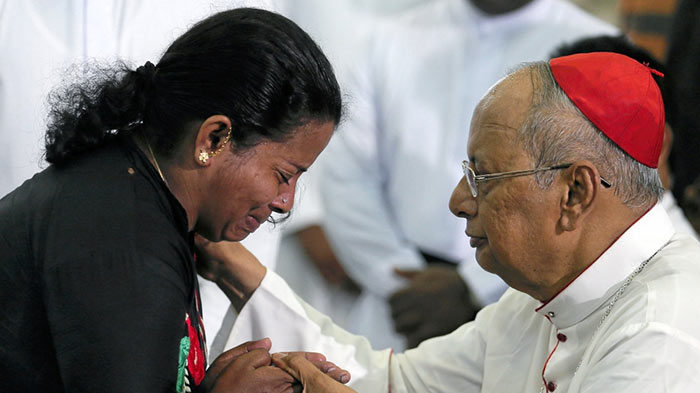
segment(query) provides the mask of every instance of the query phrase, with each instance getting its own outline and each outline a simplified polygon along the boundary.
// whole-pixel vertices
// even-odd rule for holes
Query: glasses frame
[[[493,180],[530,175],[541,172],[553,170],[565,169],[570,167],[573,163],[562,164],[526,170],[520,170],[496,173],[477,175],[469,165],[469,160],[462,160],[462,169],[471,193],[475,199],[478,195],[478,183]],[[601,184],[606,188],[611,188],[611,183],[601,177]]]

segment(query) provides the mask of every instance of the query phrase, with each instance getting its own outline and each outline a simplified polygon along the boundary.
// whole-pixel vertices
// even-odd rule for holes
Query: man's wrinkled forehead
[[[532,101],[533,86],[530,74],[527,70],[521,70],[507,76],[489,90],[475,110],[471,126],[469,138],[467,145],[467,157],[473,162],[486,161],[503,152],[506,147],[510,151],[515,149],[518,140],[517,135],[528,115]]]
[[[524,69],[504,77],[486,93],[475,109],[470,134],[481,129],[496,128],[502,128],[518,130],[526,119],[532,103],[533,84],[531,74]]]

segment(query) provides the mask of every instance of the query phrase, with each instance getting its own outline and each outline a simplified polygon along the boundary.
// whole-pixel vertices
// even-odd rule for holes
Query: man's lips
[[[470,239],[470,246],[473,248],[477,248],[487,243],[487,239],[483,237],[474,236],[467,233],[467,237],[468,235]]]

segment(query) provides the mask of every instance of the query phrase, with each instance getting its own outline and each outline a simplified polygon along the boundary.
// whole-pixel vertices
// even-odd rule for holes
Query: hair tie
[[[152,62],[148,61],[143,65],[136,69],[136,73],[141,84],[146,91],[152,90],[154,84],[154,80],[157,72],[156,66]]]

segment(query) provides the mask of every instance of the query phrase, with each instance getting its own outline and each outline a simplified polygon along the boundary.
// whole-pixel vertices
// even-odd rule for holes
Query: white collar
[[[628,276],[644,261],[648,259],[669,241],[675,232],[674,228],[665,210],[658,203],[622,234],[602,255],[552,299],[538,308],[536,312],[548,318],[559,329],[567,328],[581,321],[607,301],[620,287]]]

